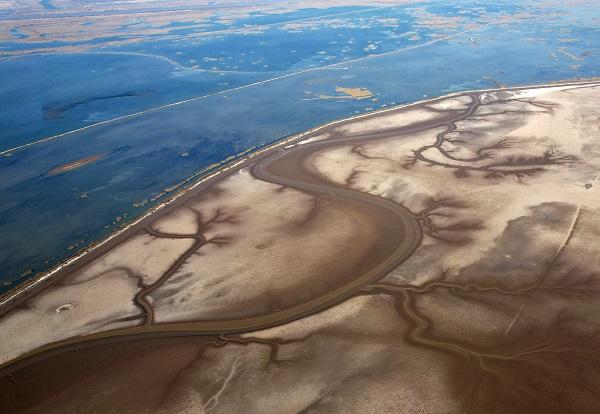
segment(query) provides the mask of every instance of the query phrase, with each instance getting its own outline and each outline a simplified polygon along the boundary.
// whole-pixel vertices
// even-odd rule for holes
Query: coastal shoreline
[[[83,258],[89,258],[89,262],[109,251],[127,237],[126,232],[141,228],[150,220],[157,218],[157,214],[165,214],[172,208],[184,201],[194,193],[211,184],[268,156],[271,152],[279,150],[285,146],[300,145],[307,139],[325,133],[328,128],[332,128],[366,118],[373,118],[396,111],[442,100],[475,93],[483,93],[503,91],[507,92],[534,89],[546,89],[556,87],[584,86],[598,83],[598,78],[571,80],[521,86],[466,91],[462,91],[386,108],[333,121],[317,126],[309,130],[280,140],[257,150],[232,161],[202,176],[196,181],[184,187],[147,211],[132,221],[124,224],[108,235],[95,242],[54,266],[50,269],[27,280],[0,296],[0,316],[15,305],[44,288],[47,284],[83,267],[86,263],[81,263]]]

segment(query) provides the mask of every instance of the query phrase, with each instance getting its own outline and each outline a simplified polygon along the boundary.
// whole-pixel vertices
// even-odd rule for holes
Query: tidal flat
[[[0,308],[1,412],[351,412],[591,412],[600,410],[598,318],[600,228],[598,82],[571,82],[557,85],[499,89],[459,93],[332,123],[268,148],[203,182],[39,284],[35,289]]]
[[[141,2],[88,2],[53,0],[56,10],[45,10],[38,1],[0,2],[0,78],[8,80],[0,85],[0,234],[11,235],[0,239],[0,295],[42,274],[131,222],[200,177],[199,173],[244,151],[265,146],[334,120],[454,92],[484,89],[501,85],[512,87],[600,76],[598,69],[597,38],[600,7],[594,3],[518,2],[507,0],[473,6],[470,2],[403,0],[322,2],[313,0],[291,4],[239,2],[225,4],[199,0]],[[105,152],[114,154],[63,174],[48,175],[53,168]],[[356,91],[354,98],[343,91]]]

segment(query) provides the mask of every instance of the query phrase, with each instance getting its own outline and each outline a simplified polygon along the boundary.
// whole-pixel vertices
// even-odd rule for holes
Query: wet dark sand
[[[162,398],[177,377],[178,373],[197,358],[199,351],[209,343],[219,339],[207,337],[174,337],[149,340],[130,340],[67,352],[44,359],[27,369],[18,371],[0,378],[0,394],[2,402],[0,412],[7,413],[34,412],[53,412],[58,409],[63,412],[95,412],[99,413],[138,412],[150,412],[160,406]],[[118,392],[107,399],[102,396],[103,390],[109,390],[117,385]]]

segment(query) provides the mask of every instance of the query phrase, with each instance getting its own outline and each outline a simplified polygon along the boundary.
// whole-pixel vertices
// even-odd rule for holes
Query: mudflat
[[[596,412],[600,407],[597,376],[598,282],[600,145],[598,139],[598,83],[582,82],[542,87],[511,88],[456,94],[333,123],[262,151],[203,182],[5,305],[0,311],[1,390],[4,412],[274,412],[348,411],[509,412]]]

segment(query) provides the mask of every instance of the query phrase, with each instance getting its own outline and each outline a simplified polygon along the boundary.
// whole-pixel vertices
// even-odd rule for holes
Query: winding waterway
[[[321,151],[345,145],[365,143],[369,141],[403,136],[445,126],[448,130],[438,135],[438,141],[444,139],[445,134],[453,129],[454,123],[473,115],[481,104],[478,93],[464,93],[456,96],[468,96],[472,100],[459,110],[444,110],[431,120],[409,122],[403,126],[377,132],[369,132],[350,135],[339,132],[339,127],[347,123],[361,122],[355,119],[339,121],[282,143],[262,152],[258,157],[250,157],[233,168],[226,169],[176,199],[166,208],[147,217],[120,234],[104,246],[93,250],[71,265],[66,267],[45,283],[41,283],[29,294],[5,305],[0,311],[0,316],[21,305],[29,298],[60,279],[88,265],[141,230],[148,230],[151,223],[220,180],[248,167],[255,178],[323,197],[334,197],[351,201],[379,210],[387,219],[392,236],[385,239],[390,246],[384,249],[385,256],[370,265],[359,274],[344,278],[345,283],[320,296],[283,310],[267,314],[234,319],[155,324],[153,316],[153,308],[147,300],[147,295],[170,277],[193,251],[197,250],[204,242],[201,236],[154,285],[146,287],[135,298],[136,302],[146,312],[146,320],[143,325],[67,339],[40,347],[0,366],[3,372],[8,372],[30,363],[39,358],[81,347],[122,340],[163,336],[216,335],[253,331],[296,320],[337,304],[369,286],[403,262],[420,244],[422,231],[414,215],[404,207],[384,198],[346,188],[308,171],[303,167],[303,162]],[[298,143],[325,133],[330,133],[329,139],[301,144]],[[410,108],[421,108],[447,98],[444,97],[415,104]],[[368,119],[379,116],[373,113]]]

